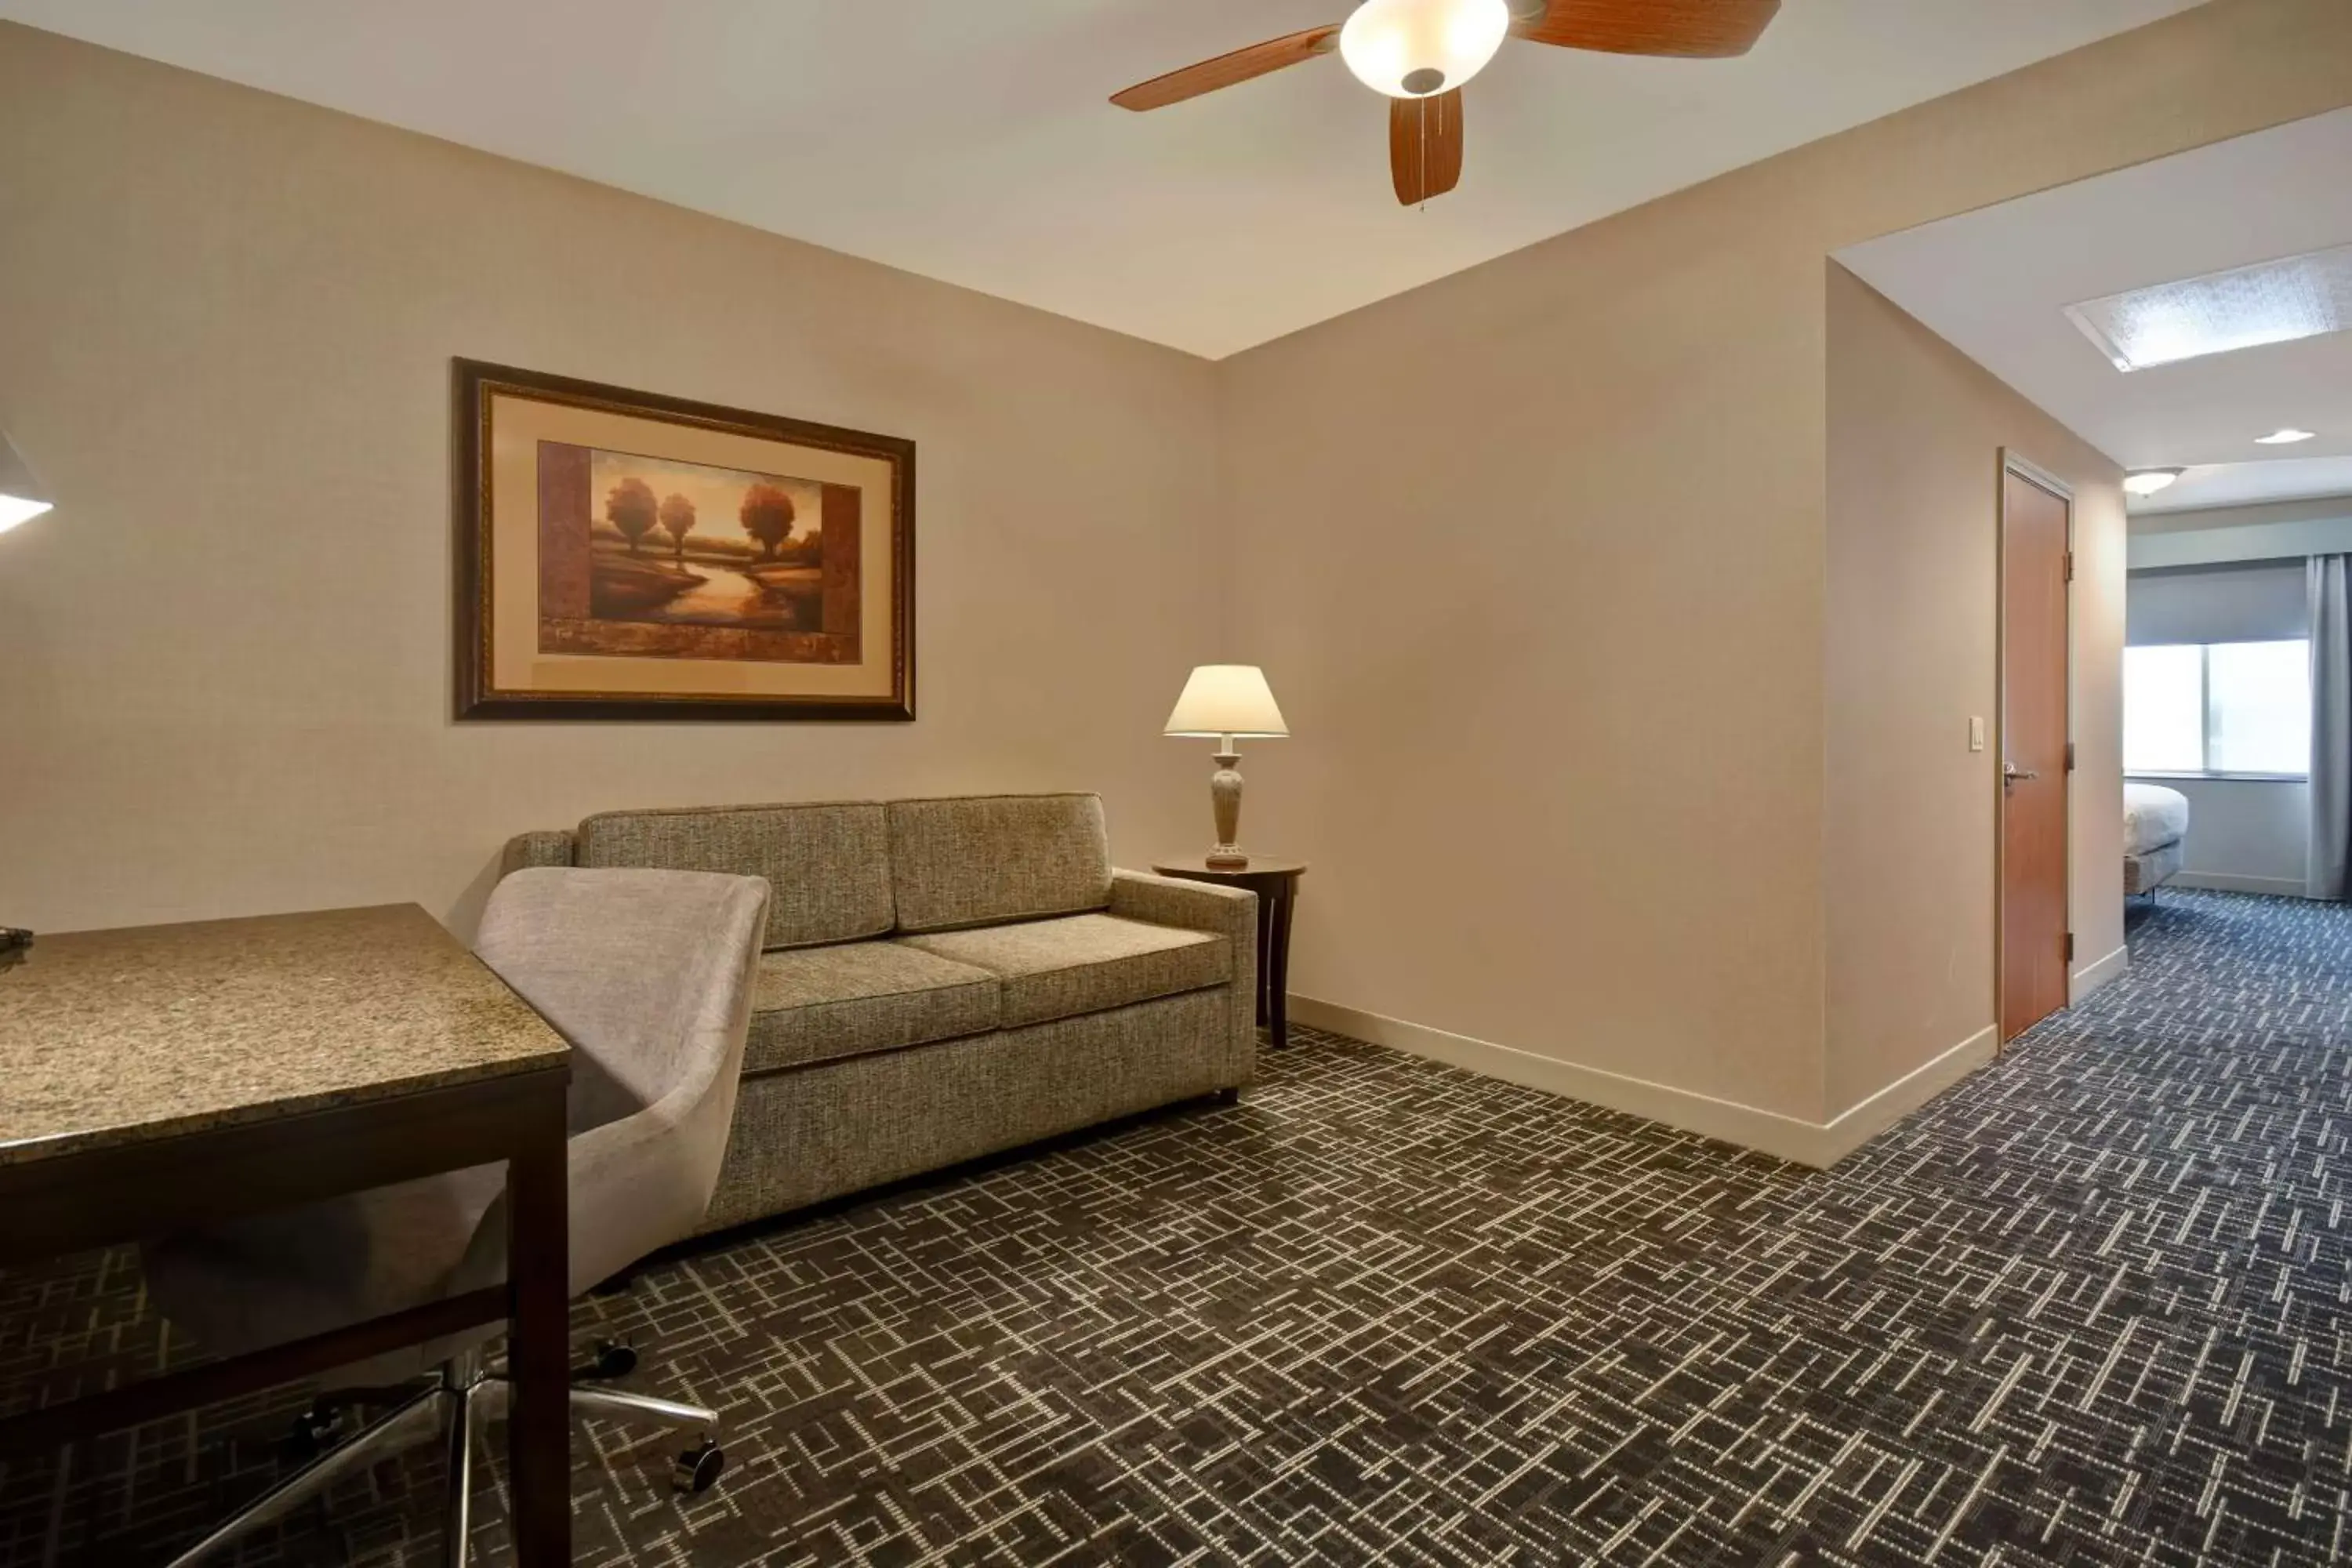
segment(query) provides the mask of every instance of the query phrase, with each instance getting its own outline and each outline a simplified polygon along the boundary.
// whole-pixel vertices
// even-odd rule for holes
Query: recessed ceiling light
[[[2125,292],[2065,307],[2065,313],[2120,371],[2129,372],[2164,363],[2292,341],[2352,328],[2352,246],[2345,246]]]
[[[2165,468],[2135,471],[2126,475],[2123,482],[2126,490],[2135,496],[2150,496],[2168,488],[2179,479],[2185,470],[2179,468]]]
[[[2315,432],[2292,427],[2284,427],[2269,435],[2255,438],[2256,444],[2268,445],[2289,445],[2314,438]]]

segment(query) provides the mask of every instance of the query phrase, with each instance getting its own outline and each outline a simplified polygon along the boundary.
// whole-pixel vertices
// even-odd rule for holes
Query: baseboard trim
[[[2305,897],[2305,884],[2301,879],[2263,878],[2216,872],[2184,872],[2178,873],[2164,885],[2189,889],[2292,897]]]
[[[2078,1005],[2099,990],[2123,976],[2129,967],[2129,954],[2127,946],[2120,946],[2110,953],[2074,972],[2070,978],[2069,1005]]]
[[[1407,1052],[1479,1074],[1643,1118],[1813,1168],[1827,1168],[1994,1057],[1996,1028],[1988,1026],[1826,1123],[1817,1123],[1451,1032],[1295,994],[1289,997],[1289,1016],[1298,1023]]]
[[[1998,1026],[1990,1024],[1926,1062],[1908,1074],[1839,1114],[1820,1129],[1822,1159],[1807,1162],[1827,1169],[1995,1058],[1999,1044]]]

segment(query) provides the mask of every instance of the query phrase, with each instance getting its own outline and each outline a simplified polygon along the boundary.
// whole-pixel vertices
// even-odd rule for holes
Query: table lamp
[[[1214,665],[1193,668],[1164,728],[1170,737],[1211,738],[1220,742],[1210,787],[1218,842],[1205,858],[1208,867],[1223,869],[1246,868],[1249,858],[1236,844],[1244,780],[1234,765],[1239,761],[1234,743],[1237,738],[1283,738],[1290,733],[1262,671],[1256,666]]]
[[[51,510],[52,502],[5,433],[0,431],[0,533]]]

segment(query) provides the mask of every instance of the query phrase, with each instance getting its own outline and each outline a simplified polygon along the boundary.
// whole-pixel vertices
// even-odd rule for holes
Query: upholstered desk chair
[[[714,1189],[731,1121],[769,894],[759,878],[656,870],[540,868],[509,875],[492,893],[477,942],[478,954],[573,1045],[569,1107],[570,1283],[575,1296],[698,1228]],[[160,1310],[215,1352],[228,1353],[295,1339],[499,1281],[504,1271],[503,1166],[490,1165],[388,1187],[149,1245],[145,1267]],[[174,1568],[201,1561],[346,1475],[441,1430],[447,1446],[446,1562],[466,1562],[474,1430],[505,1401],[503,1378],[482,1366],[478,1346],[497,1331],[491,1328],[343,1370],[332,1382],[353,1392],[321,1407],[390,1404],[390,1410],[294,1472],[174,1561]],[[680,1456],[672,1479],[682,1490],[702,1490],[722,1466],[713,1411],[592,1385],[632,1367],[634,1353],[610,1348],[574,1377],[573,1407],[698,1431],[701,1441]],[[381,1387],[436,1369],[430,1382],[411,1389]]]

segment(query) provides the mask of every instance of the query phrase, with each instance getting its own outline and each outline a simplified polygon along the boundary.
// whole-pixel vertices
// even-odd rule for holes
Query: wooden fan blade
[[[1295,65],[1335,50],[1340,27],[1334,25],[1309,29],[1254,45],[1157,77],[1113,95],[1110,102],[1131,110],[1143,111],[1178,102]]]
[[[1747,54],[1777,15],[1781,0],[1552,0],[1543,14],[1514,24],[1513,35],[1534,42],[1612,53],[1684,58],[1726,58]]]
[[[1464,145],[1461,91],[1454,89],[1423,99],[1391,99],[1390,142],[1393,186],[1400,203],[1410,206],[1454,189],[1462,171]]]

